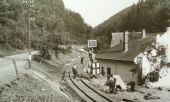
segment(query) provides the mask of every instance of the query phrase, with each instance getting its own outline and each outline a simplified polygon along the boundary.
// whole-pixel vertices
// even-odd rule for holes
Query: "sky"
[[[94,27],[106,20],[108,19],[115,14],[127,7],[137,2],[139,0],[63,0],[64,2],[64,4],[67,9],[71,9],[71,10],[76,12],[80,14],[86,23],[91,26]]]

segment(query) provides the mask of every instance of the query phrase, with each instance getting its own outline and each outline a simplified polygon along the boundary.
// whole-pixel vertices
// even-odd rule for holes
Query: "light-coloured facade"
[[[111,74],[112,75],[120,75],[120,76],[125,83],[127,83],[133,81],[137,82],[138,81],[137,78],[137,72],[136,74],[131,71],[135,66],[135,64],[131,62],[123,62],[119,61],[103,60],[97,60],[100,62],[100,66],[101,70],[100,68],[101,73],[104,73],[104,75],[102,76],[106,77]]]
[[[156,42],[157,46],[160,46],[161,45],[165,47],[166,49],[166,57],[167,63],[170,63],[170,27],[167,27],[167,31],[165,33],[161,34],[158,33],[156,36]],[[139,64],[140,63],[141,64],[142,72],[143,75],[147,75],[147,73],[152,72],[154,70],[151,66],[148,60],[144,54],[142,53],[141,53],[135,57],[134,60],[135,64]],[[138,62],[139,59],[141,59],[141,62]]]
[[[167,27],[167,31],[162,35],[158,34],[157,37],[157,43],[160,45],[164,45],[166,48],[167,62],[170,63],[170,27]]]
[[[125,61],[121,60],[109,59],[103,58],[105,59],[99,58],[97,58],[97,61],[100,63],[101,73],[105,73],[104,75],[106,78],[108,74],[119,74],[123,81],[129,83],[127,82],[135,81],[137,84],[138,80],[138,73],[136,73],[132,72],[132,68],[133,70],[138,63],[142,69],[142,73],[143,75],[147,75],[150,72],[154,70],[151,66],[150,63],[146,57],[143,53],[144,52],[139,52],[133,59],[133,61]],[[170,61],[170,27],[168,27],[166,32],[162,34],[157,34],[155,38],[156,43],[157,43],[166,47],[166,54],[168,64]],[[148,35],[145,35],[145,31],[141,31],[144,32],[143,37],[138,40],[143,39]],[[124,53],[123,51],[122,54]],[[128,57],[127,55],[126,57]],[[114,56],[114,53],[113,54]],[[108,69],[109,68],[111,69]]]

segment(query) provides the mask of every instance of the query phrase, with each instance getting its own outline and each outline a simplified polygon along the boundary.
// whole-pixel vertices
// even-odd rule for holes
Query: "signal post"
[[[90,65],[91,70],[91,74],[95,75],[100,74],[100,67],[99,63],[95,60],[95,56],[93,52],[94,52],[93,49],[93,48],[97,47],[97,40],[88,40],[88,48],[90,49],[89,52],[89,57],[91,62]]]

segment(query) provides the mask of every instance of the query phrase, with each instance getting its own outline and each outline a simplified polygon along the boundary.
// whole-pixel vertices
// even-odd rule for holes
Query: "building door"
[[[103,77],[104,75],[104,67],[101,67],[101,73]]]
[[[142,81],[142,72],[143,74],[142,69],[142,57],[137,57],[137,62],[138,70],[137,74],[138,72],[138,77],[137,81],[138,85],[142,85],[143,84]]]
[[[108,80],[111,74],[111,68],[107,68],[107,80]]]

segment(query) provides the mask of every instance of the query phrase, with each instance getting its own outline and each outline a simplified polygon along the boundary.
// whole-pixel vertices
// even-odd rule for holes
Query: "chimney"
[[[167,55],[168,63],[170,63],[170,39],[169,41],[170,37],[170,27],[167,27],[166,31],[167,35],[167,42],[168,46],[167,51]]]
[[[168,32],[170,32],[170,27],[167,27],[166,30]]]
[[[144,28],[142,31],[142,38],[145,38],[146,36],[146,32]]]
[[[110,46],[111,48],[114,47],[114,33],[111,33],[112,37],[111,38],[111,42]]]
[[[128,50],[128,36],[129,32],[127,31],[125,31],[124,36],[124,52],[127,52]]]

